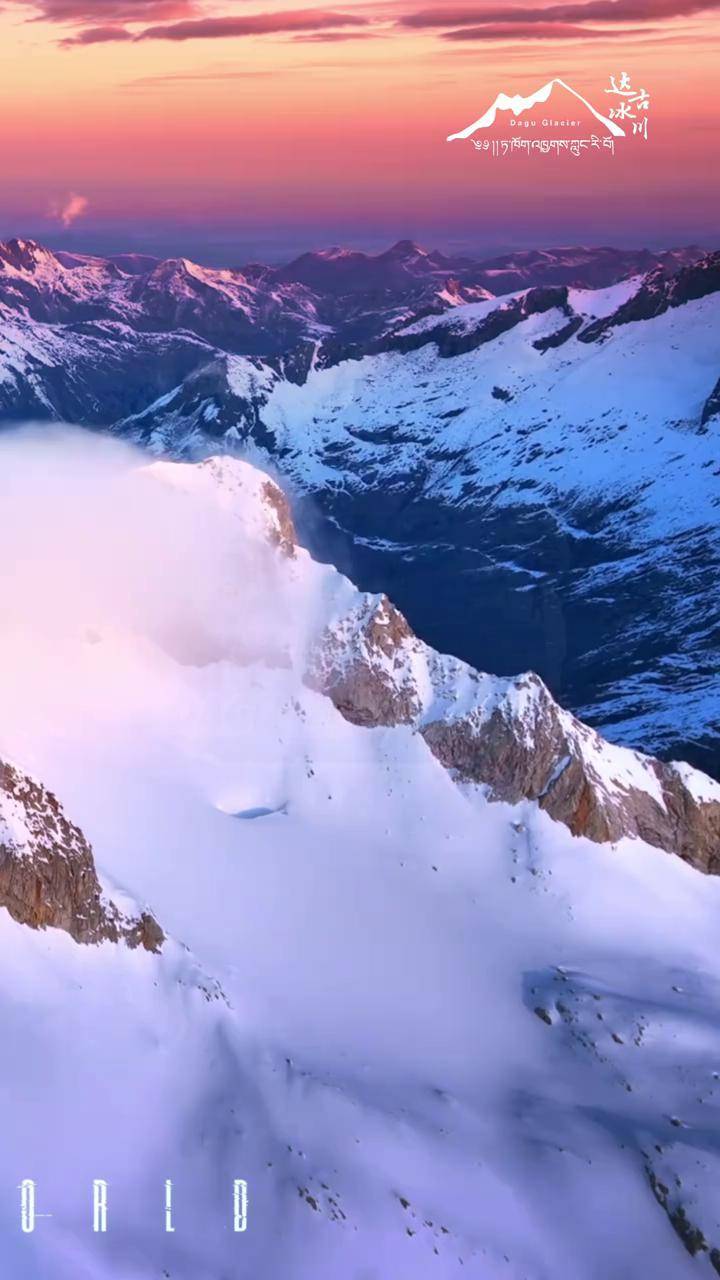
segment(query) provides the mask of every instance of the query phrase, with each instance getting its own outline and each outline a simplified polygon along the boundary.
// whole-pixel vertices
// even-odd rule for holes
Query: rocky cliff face
[[[77,943],[91,944],[109,940],[156,952],[162,948],[164,932],[148,912],[129,918],[104,895],[96,871],[92,851],[81,830],[68,819],[56,797],[41,784],[7,762],[0,762],[0,903],[17,922],[36,929],[59,928],[70,934]]]
[[[263,429],[259,413],[273,385],[274,374],[268,367],[255,360],[247,360],[206,350],[205,355],[210,357],[193,369],[181,382],[149,404],[145,403],[141,412],[129,414],[113,426],[114,433],[158,452],[176,450],[178,436],[183,439],[183,452],[193,452],[196,446],[201,452],[209,439],[226,439],[228,443],[249,436],[272,454],[274,447],[274,438]]]
[[[575,834],[602,843],[635,836],[658,848],[675,853],[705,872],[720,874],[720,787],[685,765],[668,764],[606,742],[597,733],[560,708],[538,676],[530,673],[509,680],[481,674],[456,659],[435,654],[414,635],[405,619],[384,596],[365,596],[351,613],[334,621],[321,637],[311,659],[307,679],[311,685],[328,695],[346,720],[366,727],[408,725],[421,734],[429,749],[458,782],[482,785],[491,799],[515,803],[528,798]]]
[[[269,537],[271,544],[275,545],[285,557],[293,558],[295,554],[296,538],[296,533],[289,501],[281,488],[273,481],[269,479],[264,483],[262,492],[264,506],[269,510]]]
[[[411,671],[404,660],[406,644],[418,644],[406,620],[383,595],[378,598],[363,597],[358,608],[326,630],[312,657],[306,678],[309,685],[329,696],[343,716],[352,723],[366,727],[387,726],[412,723],[420,714],[421,706],[419,692]]]

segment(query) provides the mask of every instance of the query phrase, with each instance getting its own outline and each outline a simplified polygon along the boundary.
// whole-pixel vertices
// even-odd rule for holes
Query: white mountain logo
[[[470,138],[477,130],[489,128],[495,123],[498,112],[511,111],[516,118],[539,104],[547,103],[556,87],[566,91],[578,99],[605,128],[611,134],[617,137],[625,137],[625,130],[613,120],[597,111],[588,100],[560,78],[554,78],[532,94],[525,97],[518,94],[511,96],[501,91],[493,103],[481,117],[463,130],[448,136],[447,141]]]

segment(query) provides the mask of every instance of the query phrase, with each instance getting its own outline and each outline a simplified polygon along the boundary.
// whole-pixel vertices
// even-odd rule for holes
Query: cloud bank
[[[720,0],[569,0],[565,3],[461,6],[443,2],[421,9],[412,9],[401,2],[369,7],[365,13],[318,9],[241,13],[213,12],[195,0],[10,0],[10,5],[32,11],[32,21],[47,21],[75,29],[59,40],[62,47],[80,47],[116,42],[164,41],[177,43],[198,40],[228,39],[296,33],[299,40],[332,42],[351,38],[355,29],[380,36],[410,30],[435,34],[446,40],[556,39],[612,37],[629,23],[658,23],[714,11],[720,7]],[[638,34],[636,29],[622,34]]]
[[[130,32],[126,28],[110,26],[88,28],[73,36],[67,37],[61,42],[65,47],[131,40],[135,42],[150,40],[161,40],[179,42],[194,40],[223,39],[355,27],[361,28],[367,25],[367,19],[358,15],[326,10],[313,9],[265,13],[232,17],[195,19],[167,25],[150,26],[136,33]]]
[[[181,464],[156,463],[131,446],[79,429],[41,425],[5,432],[0,436],[0,523],[3,529],[3,555],[0,559],[0,596],[4,603],[0,653],[7,641],[40,659],[75,636],[89,644],[118,643],[123,636],[156,646],[181,664],[201,667],[221,660],[244,662],[259,659],[278,664],[305,644],[307,602],[287,588],[270,544],[248,536],[246,523],[256,508],[251,497],[225,500],[213,477]]]

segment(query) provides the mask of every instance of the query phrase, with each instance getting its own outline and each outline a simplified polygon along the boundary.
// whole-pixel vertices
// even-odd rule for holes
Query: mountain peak
[[[429,253],[416,242],[410,239],[402,239],[397,242],[388,250],[382,256],[386,258],[402,258],[427,257]]]
[[[349,248],[338,245],[334,245],[325,249],[316,251],[316,253],[308,256],[314,256],[327,261],[339,259],[343,259],[357,256],[357,251]]]
[[[39,263],[51,260],[56,261],[54,254],[49,250],[35,241],[30,239],[12,238],[7,241],[0,243],[0,260],[18,269],[33,270]]]

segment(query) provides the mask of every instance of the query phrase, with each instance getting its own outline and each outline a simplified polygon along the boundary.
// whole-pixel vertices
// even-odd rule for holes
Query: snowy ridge
[[[425,308],[440,310],[484,294],[472,281],[462,285],[453,274],[453,262],[419,251],[390,252],[377,263],[381,295],[363,270],[355,302],[337,294],[332,281],[308,276],[315,288],[305,283],[300,272],[252,268],[246,270],[206,268],[185,258],[146,262],[119,257],[110,259],[51,251],[31,241],[15,240],[0,244],[0,304],[7,306],[16,317],[50,325],[121,324],[140,334],[188,332],[229,354],[280,357],[300,344],[326,338],[340,332],[374,334]],[[341,272],[345,258],[319,256],[317,261]],[[346,285],[353,291],[355,282],[349,278]],[[364,265],[366,256],[354,255]]]
[[[233,352],[253,351],[253,331],[261,332],[272,317],[276,330],[275,340],[291,342],[312,329],[317,320],[314,299],[299,284],[267,290],[256,286],[239,271],[207,269],[182,258],[151,264],[147,271],[125,270],[113,260],[80,255],[57,255],[32,241],[14,240],[0,245],[0,300],[20,314],[40,322],[58,324],[73,322],[104,321],[122,323],[139,332],[186,329]]]
[[[327,693],[344,716],[354,724],[369,726],[411,725],[422,736],[432,752],[458,781],[480,784],[491,799],[515,802],[529,797],[574,833],[600,842],[634,836],[682,856],[705,870],[720,871],[720,788],[687,766],[665,765],[638,752],[614,746],[557,706],[544,684],[532,672],[509,680],[481,674],[454,658],[436,654],[414,636],[405,620],[384,596],[364,596],[348,614],[329,624],[312,658],[309,676],[312,685]]]
[[[308,253],[281,267],[210,268],[182,258],[159,261],[133,254],[107,258],[50,250],[30,240],[17,239],[0,243],[0,304],[17,320],[68,328],[68,344],[80,327],[95,332],[97,326],[123,326],[138,335],[189,333],[227,355],[264,357],[302,367],[307,345],[322,343],[327,347],[326,359],[336,359],[340,348],[373,340],[420,315],[434,313],[536,283],[564,283],[579,287],[605,286],[659,266],[671,271],[701,255],[694,247],[658,252],[569,247],[541,252],[527,252],[486,261],[428,251],[407,240],[376,256],[343,249]]]

